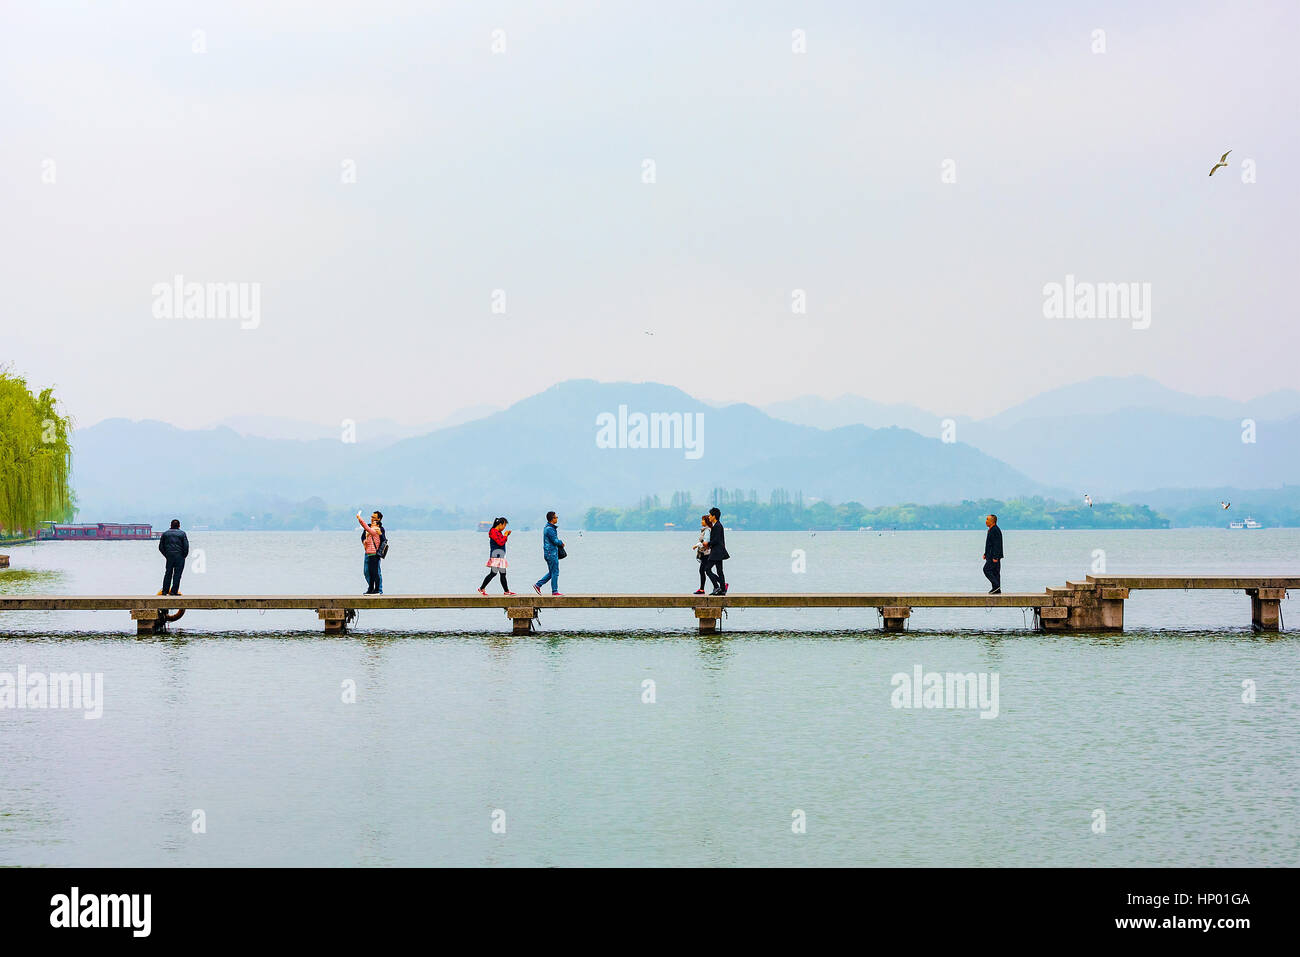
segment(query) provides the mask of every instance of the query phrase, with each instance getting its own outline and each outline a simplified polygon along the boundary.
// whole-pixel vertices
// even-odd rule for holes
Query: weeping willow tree
[[[24,379],[15,375],[7,367],[0,367],[0,536],[12,537],[30,533],[43,521],[66,521],[72,516],[74,499],[69,484],[71,461],[70,434],[73,421],[59,413],[52,388],[33,395]]]

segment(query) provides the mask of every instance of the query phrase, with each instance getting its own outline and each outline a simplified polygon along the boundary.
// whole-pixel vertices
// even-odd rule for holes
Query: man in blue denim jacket
[[[547,525],[543,533],[543,555],[548,568],[548,573],[533,586],[536,593],[541,595],[541,586],[549,581],[552,589],[552,595],[558,596],[563,595],[558,590],[559,560],[559,551],[564,545],[563,541],[559,539],[557,526],[558,517],[555,511],[549,511],[546,516]]]

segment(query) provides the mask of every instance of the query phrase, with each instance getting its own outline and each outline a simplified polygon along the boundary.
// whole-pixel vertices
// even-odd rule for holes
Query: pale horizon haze
[[[1296,383],[1295,263],[1300,260],[1297,109],[1300,8],[1284,3],[1102,2],[1074,9],[1027,3],[899,5],[848,2],[603,4],[561,3],[57,3],[7,6],[0,22],[0,284],[4,302],[0,357],[36,389],[51,385],[82,426],[117,415],[199,427],[230,416],[431,421],[472,405],[504,406],[568,378],[665,382],[705,399],[763,404],[798,396],[851,394],[953,414],[985,417],[1042,391],[1097,376],[1144,375],[1184,392],[1246,400]],[[1120,319],[1045,319],[1043,288],[1072,274],[1078,282],[1151,284],[1149,328]],[[153,288],[180,275],[193,282],[260,284],[256,329],[229,318],[155,318]],[[1206,176],[1225,149],[1229,166]]]

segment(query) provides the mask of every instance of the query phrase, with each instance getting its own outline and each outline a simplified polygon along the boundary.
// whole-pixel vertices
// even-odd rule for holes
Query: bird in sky
[[[653,336],[654,334],[653,332],[649,331],[645,331],[644,334],[649,336]]]
[[[1220,503],[1222,509],[1226,510],[1226,509],[1230,508],[1230,502],[1222,501]]]
[[[1093,501],[1091,497],[1088,493],[1084,493],[1084,501],[1089,508],[1093,507]]]
[[[1231,151],[1231,149],[1221,156],[1220,160],[1210,171],[1209,175],[1212,176],[1217,169],[1228,165],[1226,162],[1227,157]]]

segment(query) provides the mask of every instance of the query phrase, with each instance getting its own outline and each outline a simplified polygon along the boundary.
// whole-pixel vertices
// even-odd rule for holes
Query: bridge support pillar
[[[537,610],[535,606],[508,607],[505,612],[512,622],[512,635],[531,635],[533,631],[533,622],[537,617]]]
[[[1068,629],[1075,631],[1122,631],[1124,622],[1124,601],[1128,594],[1128,588],[1100,587],[1090,594],[1078,592],[1078,602],[1069,608]]]
[[[0,568],[5,568],[9,567],[10,560],[8,555],[0,554]]]
[[[883,620],[883,631],[888,632],[902,632],[905,628],[905,624],[911,613],[911,608],[907,606],[886,606],[878,608]]]
[[[1040,627],[1044,630],[1075,632],[1122,631],[1124,623],[1124,602],[1128,595],[1128,588],[1089,583],[1070,582],[1065,589],[1048,588],[1048,595],[1060,604],[1038,608]]]
[[[149,609],[132,609],[130,613],[132,618],[135,622],[137,630],[137,637],[166,632],[165,611],[151,608]]]
[[[337,608],[317,609],[318,618],[323,621],[325,634],[342,634],[347,632],[347,621],[353,616],[348,615],[349,609]]]
[[[1067,631],[1069,626],[1070,609],[1063,606],[1042,606],[1035,609],[1039,629],[1043,631]]]
[[[698,622],[698,634],[714,634],[718,632],[722,611],[720,607],[695,607],[694,611]]]
[[[1279,631],[1281,622],[1281,600],[1286,596],[1286,590],[1281,588],[1260,588],[1245,590],[1251,598],[1251,609],[1252,629],[1259,631]]]

